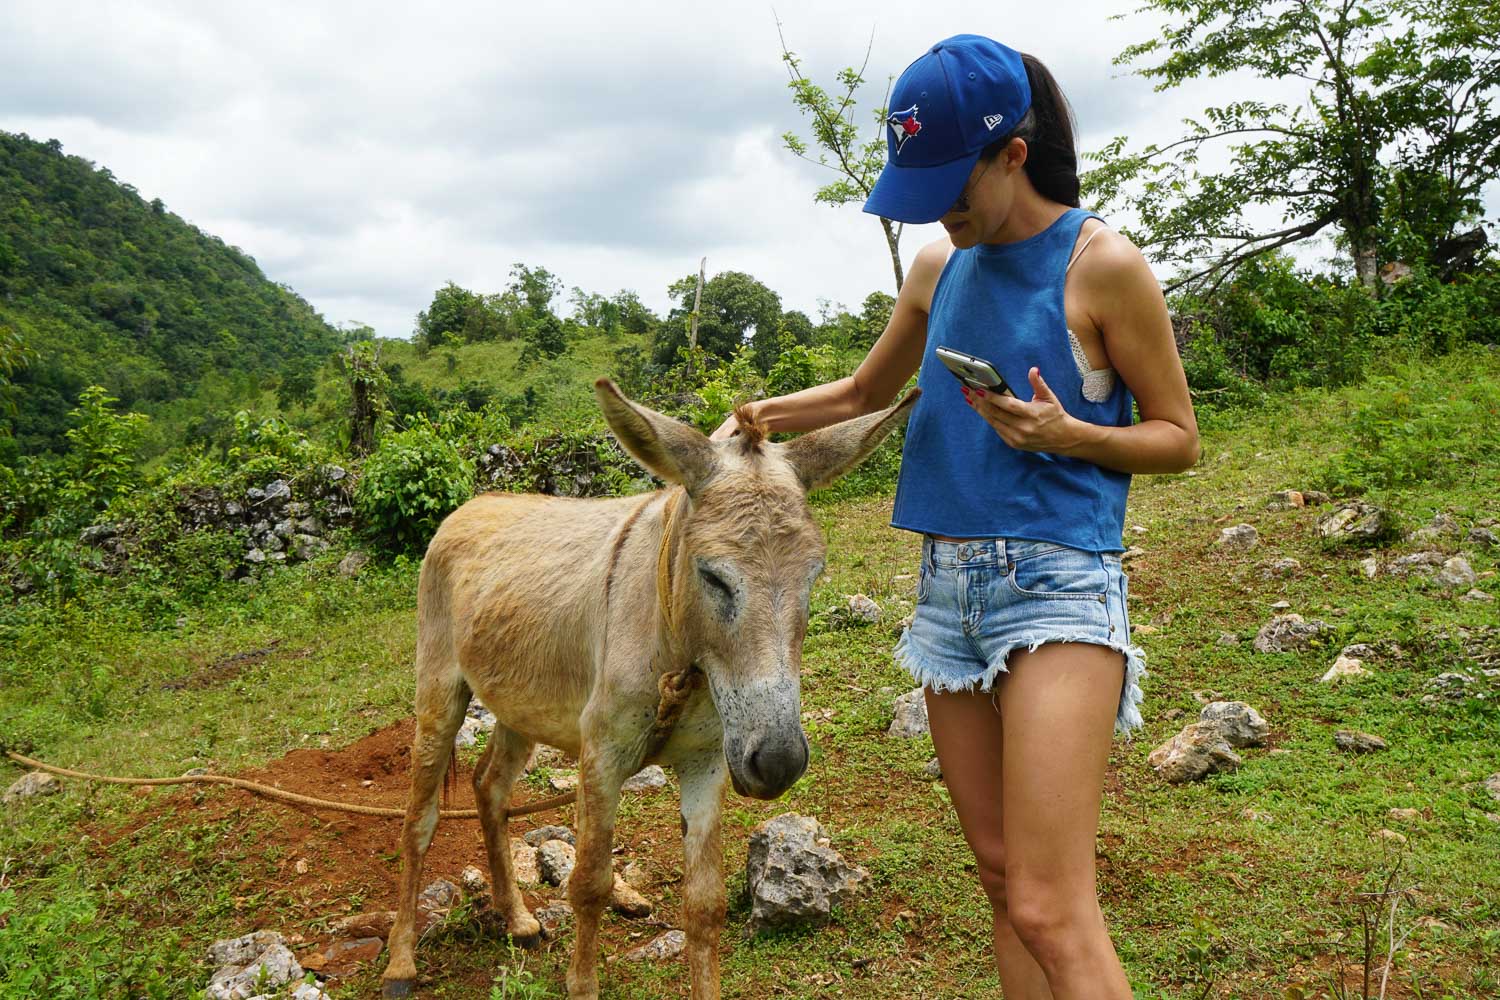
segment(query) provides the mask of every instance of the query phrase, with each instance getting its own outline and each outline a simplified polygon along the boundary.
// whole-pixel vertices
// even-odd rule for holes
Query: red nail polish
[[[986,395],[985,391],[981,389],[977,389],[979,390],[976,390],[981,397],[982,395],[982,397]]]

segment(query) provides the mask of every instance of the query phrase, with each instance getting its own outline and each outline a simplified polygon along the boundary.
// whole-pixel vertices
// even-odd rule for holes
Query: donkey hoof
[[[534,950],[541,946],[542,942],[542,932],[539,930],[529,934],[517,935],[512,935],[511,940],[516,946],[526,950]]]
[[[382,987],[382,997],[386,1000],[398,1000],[398,998],[408,998],[415,995],[415,980],[409,979],[402,980],[386,980]]]

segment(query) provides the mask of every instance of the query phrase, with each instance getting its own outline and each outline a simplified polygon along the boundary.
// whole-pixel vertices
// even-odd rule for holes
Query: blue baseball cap
[[[1031,105],[1031,91],[1020,53],[990,38],[964,33],[940,41],[905,69],[892,90],[887,125],[888,161],[864,207],[865,212],[902,222],[926,223],[938,220],[955,203],[984,147],[1013,130]]]

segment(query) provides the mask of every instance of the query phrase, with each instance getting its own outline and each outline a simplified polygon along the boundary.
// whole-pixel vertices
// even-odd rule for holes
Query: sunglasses
[[[968,198],[970,188],[982,178],[994,161],[990,159],[979,173],[968,181],[947,214],[952,213],[962,213],[970,210],[970,204]]]

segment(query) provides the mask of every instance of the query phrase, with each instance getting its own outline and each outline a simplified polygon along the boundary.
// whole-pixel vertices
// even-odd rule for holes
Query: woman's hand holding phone
[[[1083,442],[1091,425],[1068,414],[1043,378],[1038,368],[1033,365],[1027,374],[1034,394],[1031,401],[1025,403],[1009,393],[1003,394],[963,385],[963,393],[970,406],[995,430],[1006,444],[1019,450],[1066,455],[1070,450]]]

